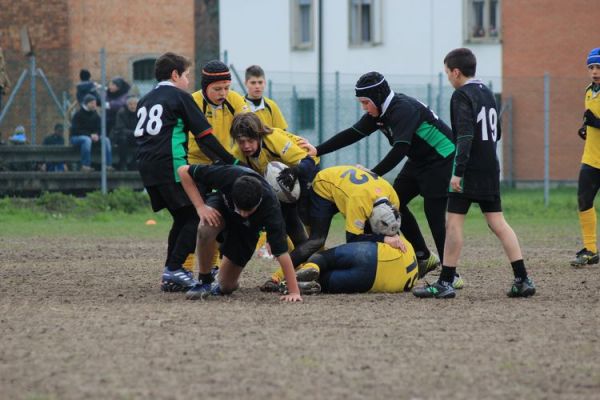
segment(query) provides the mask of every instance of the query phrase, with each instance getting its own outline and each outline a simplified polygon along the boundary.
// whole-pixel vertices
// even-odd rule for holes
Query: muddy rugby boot
[[[431,253],[429,257],[424,259],[417,258],[418,268],[418,273],[419,279],[423,278],[426,274],[436,269],[440,264],[439,258],[435,254]]]
[[[414,288],[412,292],[415,297],[422,298],[437,298],[439,299],[454,298],[456,295],[455,289],[453,288],[452,284],[448,284],[444,285],[438,281],[431,285],[429,284],[420,287]]]
[[[510,290],[506,293],[508,297],[527,297],[532,296],[536,293],[536,289],[533,281],[529,278],[519,282],[516,278],[512,285]]]
[[[161,289],[164,292],[181,292],[185,291],[189,289],[199,282],[193,277],[193,272],[181,268],[174,271],[170,271],[166,266],[162,274]]]
[[[186,293],[186,299],[191,300],[203,300],[210,296],[212,291],[212,287],[211,283],[198,283],[193,287],[189,289]],[[220,287],[219,290],[220,292]]]
[[[306,282],[317,281],[320,274],[320,270],[317,264],[311,263],[307,263],[296,271],[297,282]]]
[[[457,273],[456,273],[453,280],[452,285],[453,288],[457,290],[461,289],[464,287],[465,283],[461,276]]]
[[[584,248],[576,253],[576,257],[570,262],[571,266],[577,267],[581,267],[586,265],[597,264],[600,262],[600,257],[598,253],[594,253]]]

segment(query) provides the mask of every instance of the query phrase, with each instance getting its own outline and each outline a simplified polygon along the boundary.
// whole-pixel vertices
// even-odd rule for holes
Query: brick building
[[[217,7],[216,0],[177,0],[166,2],[155,0],[107,0],[100,2],[88,0],[47,0],[43,2],[32,0],[13,1],[9,0],[0,0],[0,45],[4,50],[9,75],[14,87],[23,70],[28,68],[29,61],[21,51],[20,29],[27,25],[36,56],[37,66],[43,70],[58,97],[65,92],[73,99],[81,68],[89,69],[94,80],[100,81],[100,49],[105,47],[107,58],[107,79],[116,76],[121,76],[137,85],[142,91],[147,90],[153,79],[153,64],[156,57],[167,51],[173,51],[194,59],[204,60],[218,54],[218,40],[212,41],[198,49],[195,38],[199,33],[205,35],[212,30],[201,17],[205,14],[207,6]],[[7,116],[0,126],[4,140],[17,124],[26,126],[30,140],[30,84],[28,78],[21,88]],[[59,112],[42,81],[37,79],[37,142],[40,143],[43,138],[61,118]],[[196,21],[203,21],[202,30]]]
[[[584,110],[584,90],[589,82],[585,63],[589,50],[600,45],[597,24],[598,12],[593,10],[588,0],[573,0],[566,3],[561,0],[510,0],[502,2],[503,40],[503,101],[513,98],[513,143],[511,151],[509,138],[505,135],[503,142],[505,177],[510,175],[510,159],[512,150],[513,177],[517,181],[541,181],[544,176],[544,83],[543,76],[546,71],[550,77],[550,179],[554,181],[573,181],[577,179],[583,145],[576,133],[581,124]]]

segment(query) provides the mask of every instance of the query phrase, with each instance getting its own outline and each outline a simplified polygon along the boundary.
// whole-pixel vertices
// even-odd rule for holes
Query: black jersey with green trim
[[[225,203],[231,214],[240,222],[254,228],[258,232],[262,230],[266,231],[269,244],[273,255],[278,256],[288,251],[286,229],[279,202],[271,187],[261,175],[249,168],[240,166],[214,164],[210,165],[200,164],[194,164],[189,167],[189,175],[197,182],[202,183],[206,188],[216,190],[222,195]],[[246,219],[242,218],[236,211],[232,196],[233,185],[237,178],[247,175],[252,176],[258,179],[262,185],[262,199],[256,211]]]
[[[163,82],[139,100],[137,110],[138,121],[134,134],[137,145],[137,156],[138,166],[144,186],[152,186],[180,181],[177,171],[178,166],[187,165],[187,150],[188,130],[200,137],[211,132],[210,125],[190,94],[168,83]]]
[[[455,90],[451,99],[451,122],[453,131],[457,138],[457,149],[454,164],[454,175],[463,177],[463,194],[474,196],[490,196],[499,194],[499,161],[497,155],[497,142],[501,137],[500,121],[494,96],[490,89],[478,79],[471,79],[463,86]]]
[[[397,143],[406,143],[410,146],[407,155],[411,162],[417,165],[427,165],[446,158],[454,154],[455,149],[454,138],[451,128],[438,118],[426,105],[411,97],[400,93],[395,93],[387,107],[379,117],[373,117],[367,113],[352,127],[366,137],[379,129],[385,136],[393,147]]]

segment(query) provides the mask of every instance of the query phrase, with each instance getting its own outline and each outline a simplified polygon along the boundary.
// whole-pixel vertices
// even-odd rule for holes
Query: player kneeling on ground
[[[238,288],[239,275],[253,254],[260,231],[264,228],[273,253],[283,270],[290,292],[280,299],[292,302],[302,300],[291,260],[287,250],[285,227],[278,200],[270,187],[261,176],[248,168],[229,165],[187,165],[178,168],[182,185],[195,208],[200,220],[198,231],[200,282],[185,294],[188,299],[201,299],[213,294],[230,294]],[[221,249],[223,255],[216,284],[211,271],[215,240],[221,233],[224,238]],[[215,190],[203,199],[195,183],[199,182],[209,189]]]

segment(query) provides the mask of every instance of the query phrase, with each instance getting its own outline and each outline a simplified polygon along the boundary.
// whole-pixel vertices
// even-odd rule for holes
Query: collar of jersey
[[[257,106],[255,106],[253,102],[249,99],[246,99],[246,103],[247,103],[251,111],[254,112],[264,109],[265,109],[265,104],[264,95],[261,99],[261,103]]]
[[[380,116],[381,117],[384,115],[395,94],[393,90],[392,89],[384,102],[383,101],[382,108],[382,112]]]
[[[167,81],[162,81],[157,84],[156,87],[163,86],[171,86],[175,87],[174,83],[170,81],[166,80]]]
[[[475,78],[471,78],[465,82],[465,85],[470,84],[485,84],[479,79]]]

